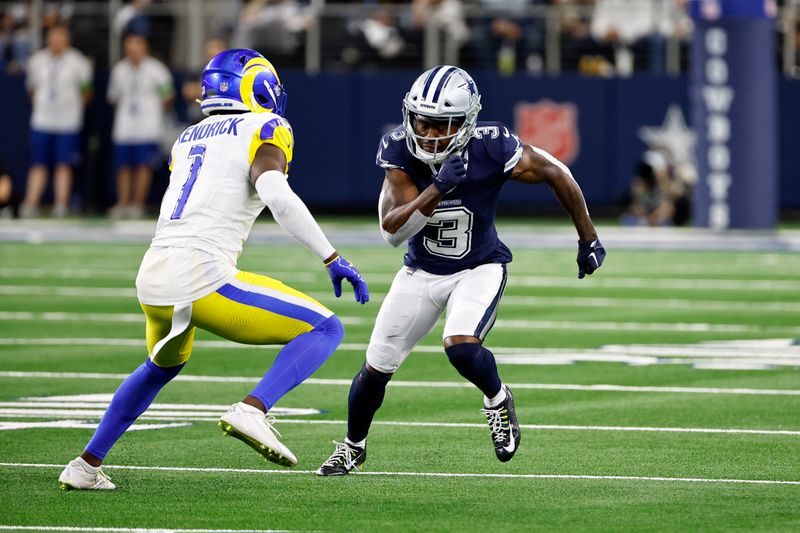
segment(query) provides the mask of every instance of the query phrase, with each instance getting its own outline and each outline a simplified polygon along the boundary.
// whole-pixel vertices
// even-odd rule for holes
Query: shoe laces
[[[282,437],[281,433],[272,425],[277,421],[276,416],[268,415],[264,417],[264,421],[270,431],[277,435],[278,437]]]
[[[510,430],[510,425],[508,419],[508,411],[504,406],[494,409],[485,408],[480,411],[486,415],[492,434],[493,440],[497,443],[502,443],[506,441],[507,437],[506,433]]]
[[[103,468],[98,468],[97,472],[96,473],[97,478],[102,479],[103,479],[110,482],[111,481],[111,477],[105,473],[102,469]]]
[[[343,442],[332,441],[336,446],[336,450],[322,466],[334,467],[340,465],[344,465],[348,470],[353,469],[357,471],[359,470],[355,464],[355,459],[358,454],[358,450]]]

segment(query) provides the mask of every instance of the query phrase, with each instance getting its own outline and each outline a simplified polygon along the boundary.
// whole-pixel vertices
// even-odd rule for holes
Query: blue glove
[[[333,284],[335,297],[340,297],[342,293],[342,280],[345,279],[353,285],[355,298],[357,302],[364,304],[369,301],[369,293],[367,285],[357,268],[341,256],[337,254],[334,259],[325,264],[326,267]]]
[[[442,165],[438,173],[433,180],[434,186],[444,195],[452,191],[455,187],[466,179],[466,168],[463,159],[459,156],[455,156],[446,160]]]
[[[583,279],[586,275],[590,275],[601,266],[606,255],[606,251],[598,238],[588,243],[578,242],[579,250],[578,248],[577,262],[579,269],[578,278]]]

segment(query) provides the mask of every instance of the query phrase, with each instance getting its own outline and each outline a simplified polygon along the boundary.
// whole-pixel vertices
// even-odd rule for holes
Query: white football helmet
[[[406,133],[406,142],[409,150],[416,158],[425,163],[438,164],[464,148],[472,136],[476,125],[478,113],[481,109],[480,98],[475,82],[467,72],[456,66],[440,65],[425,72],[416,79],[403,101],[403,122]],[[423,150],[419,142],[423,137],[416,134],[414,127],[415,120],[418,114],[437,121],[449,121],[449,125],[460,124],[455,133],[438,138],[423,138],[430,141],[440,141],[435,143],[436,148],[433,153]],[[438,146],[447,140],[451,142],[440,152]]]

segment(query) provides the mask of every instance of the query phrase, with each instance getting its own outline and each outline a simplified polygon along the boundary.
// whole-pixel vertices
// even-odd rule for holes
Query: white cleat
[[[275,417],[268,417],[258,409],[252,406],[239,402],[231,406],[227,413],[220,418],[219,425],[226,435],[232,436],[242,441],[254,449],[268,461],[285,466],[294,466],[298,463],[295,455],[282,443],[277,438],[281,435],[272,425],[275,421]]]
[[[103,472],[101,467],[92,467],[79,457],[70,461],[59,477],[59,487],[63,490],[114,490],[116,486],[107,475]]]

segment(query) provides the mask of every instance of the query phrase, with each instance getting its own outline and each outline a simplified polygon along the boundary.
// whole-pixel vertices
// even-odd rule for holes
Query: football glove
[[[458,185],[466,179],[466,168],[463,159],[459,156],[454,156],[446,160],[442,165],[438,173],[433,180],[434,186],[444,195],[452,191]]]
[[[341,256],[337,254],[335,258],[325,264],[327,270],[333,284],[335,297],[340,297],[342,293],[342,280],[345,279],[353,285],[355,300],[360,303],[364,304],[369,301],[369,294],[368,287],[357,268]]]
[[[592,241],[587,243],[579,241],[578,246],[577,262],[579,269],[578,278],[583,279],[586,275],[590,275],[602,265],[606,252],[598,238]]]

